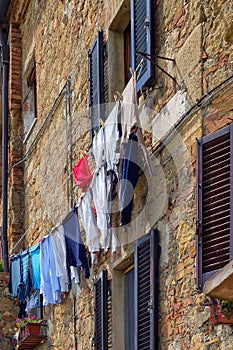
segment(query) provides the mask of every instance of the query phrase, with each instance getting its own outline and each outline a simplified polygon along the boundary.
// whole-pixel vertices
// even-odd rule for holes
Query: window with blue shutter
[[[107,270],[103,270],[99,276],[94,283],[94,350],[108,350],[108,289]]]
[[[134,70],[137,68],[143,57],[142,55],[136,52],[141,52],[145,53],[149,55],[154,54],[154,11],[153,0],[131,0],[130,4],[131,8],[131,59],[132,69]],[[137,83],[137,90],[139,91],[140,88],[145,85],[149,85],[154,79],[154,65],[152,61],[147,59],[144,65]]]
[[[135,340],[134,342],[135,350],[149,349],[158,350],[158,289],[159,257],[159,235],[158,230],[153,230],[150,234],[145,236],[135,244],[135,252],[134,267],[135,275],[134,279],[135,287],[135,323],[134,328]]]
[[[103,32],[99,31],[97,36],[92,46],[88,52],[88,71],[89,75],[88,80],[89,102],[89,113],[91,136],[91,143],[94,135],[94,131],[98,132],[100,125],[100,118],[103,118],[102,113],[102,106],[100,105],[104,103],[104,55]]]
[[[232,180],[233,166],[233,123],[231,125],[210,134],[197,141],[197,288],[202,289],[205,282],[213,275],[219,271],[233,259],[233,221],[232,217],[233,211],[233,184]]]

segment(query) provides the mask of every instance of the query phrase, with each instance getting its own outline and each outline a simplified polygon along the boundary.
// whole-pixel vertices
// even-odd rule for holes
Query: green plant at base
[[[222,300],[221,303],[221,311],[224,316],[228,319],[230,319],[232,312],[233,306],[233,302],[228,300]]]
[[[39,323],[42,321],[35,318],[37,317],[34,315],[32,316],[28,316],[22,319],[18,318],[16,320],[16,326],[19,328],[21,328],[25,326],[29,323]]]
[[[0,261],[0,272],[4,272],[4,265],[3,261]]]

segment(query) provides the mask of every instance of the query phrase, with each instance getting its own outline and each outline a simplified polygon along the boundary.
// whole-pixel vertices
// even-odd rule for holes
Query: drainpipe
[[[4,272],[9,272],[8,247],[7,231],[8,219],[7,215],[8,207],[8,121],[9,117],[8,102],[8,91],[9,69],[9,47],[4,36],[2,25],[10,2],[10,0],[1,0],[0,3],[0,51],[1,55],[2,77],[2,233],[1,231],[2,239],[3,250],[4,268]]]

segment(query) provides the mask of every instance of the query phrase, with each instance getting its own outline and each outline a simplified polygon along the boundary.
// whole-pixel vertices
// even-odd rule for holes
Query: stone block
[[[187,39],[175,58],[178,70],[182,79],[183,79],[190,73],[194,70],[201,61],[202,55],[202,24],[199,24],[192,32]]]
[[[205,347],[202,341],[202,339],[201,334],[196,334],[192,336],[191,341],[190,350],[205,350]]]
[[[154,119],[152,122],[152,126],[153,144],[159,140],[161,140],[175,125],[181,116],[188,110],[189,106],[189,105],[186,98],[186,93],[180,90],[173,96],[170,100],[162,109],[159,113],[155,115]]]

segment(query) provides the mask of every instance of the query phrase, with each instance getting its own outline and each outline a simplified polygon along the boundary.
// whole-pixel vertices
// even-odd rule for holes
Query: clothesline
[[[110,132],[106,129],[109,129],[115,133],[116,139],[120,138],[116,129],[118,121],[117,116],[119,105],[119,103],[122,103],[121,110],[122,108],[123,113],[121,117],[123,125],[122,138],[123,140],[128,139],[130,132],[131,127],[136,124],[140,127],[140,123],[137,114],[137,110],[135,109],[137,104],[136,81],[136,70],[134,73],[132,70],[132,76],[129,82],[121,95],[124,96],[124,101],[117,101],[113,109],[109,115],[105,122],[105,126],[95,135],[94,139],[96,143],[96,148],[101,147],[99,151],[98,150],[95,152],[100,153],[100,158],[101,158],[104,146],[106,146],[106,135],[100,135],[103,133],[103,129],[105,129],[105,132]],[[112,141],[111,138],[107,150],[109,161],[108,170],[113,170],[114,164],[119,161],[119,155],[114,159],[112,158],[116,157],[115,150],[116,149],[112,149]],[[93,176],[91,186],[95,180],[97,172],[99,171],[103,164],[102,160],[103,159],[98,159],[99,155],[97,153],[95,159],[96,166],[93,172]],[[150,165],[149,158],[144,148],[142,136],[139,133],[139,140],[142,144],[143,153],[147,164],[150,171]],[[11,254],[21,242],[28,232],[30,227],[22,236],[12,249]],[[138,66],[137,71],[144,65],[144,61],[143,58]],[[98,146],[98,138],[102,139]],[[89,154],[90,151],[93,153],[93,148],[87,152]],[[71,172],[68,176],[70,178],[72,174]],[[126,109],[125,116],[124,115],[124,109]],[[63,182],[67,181],[67,177]],[[126,110],[130,108],[133,110]],[[83,194],[81,198],[83,201]]]
[[[8,285],[9,291],[13,298],[17,298],[22,302],[26,300],[29,302],[33,292],[37,290],[43,295],[43,305],[54,304],[61,301],[60,292],[68,292],[73,278],[76,283],[80,283],[80,270],[82,267],[85,272],[85,278],[90,278],[90,272],[86,254],[86,250],[82,242],[78,219],[77,211],[73,208],[65,218],[62,223],[54,227],[47,235],[42,238],[40,242],[16,255],[11,256],[10,273],[10,277]]]
[[[9,254],[10,257],[14,251],[19,244],[21,242],[28,232],[30,230],[31,226],[23,233],[23,234],[20,238],[16,243],[12,249],[11,250]]]

